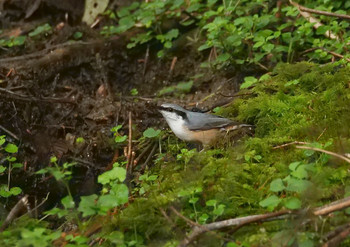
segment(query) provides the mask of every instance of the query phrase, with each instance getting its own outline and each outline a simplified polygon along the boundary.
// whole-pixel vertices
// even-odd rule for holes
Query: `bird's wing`
[[[194,131],[197,130],[206,130],[216,128],[220,128],[236,124],[236,122],[232,121],[232,120],[217,116],[208,114],[199,113],[191,112],[190,116],[188,117],[188,121],[191,123],[189,127],[189,129]]]

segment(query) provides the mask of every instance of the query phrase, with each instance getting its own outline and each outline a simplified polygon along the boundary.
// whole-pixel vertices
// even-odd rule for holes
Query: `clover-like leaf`
[[[160,133],[161,131],[160,130],[156,130],[152,128],[150,128],[146,129],[143,133],[143,136],[147,138],[152,138],[157,137]]]

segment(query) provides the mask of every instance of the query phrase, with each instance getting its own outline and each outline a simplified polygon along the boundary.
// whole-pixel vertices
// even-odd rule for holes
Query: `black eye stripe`
[[[187,114],[185,112],[178,110],[175,109],[170,107],[165,107],[161,106],[160,105],[159,110],[161,110],[169,112],[174,112],[176,113],[184,119],[187,119]]]

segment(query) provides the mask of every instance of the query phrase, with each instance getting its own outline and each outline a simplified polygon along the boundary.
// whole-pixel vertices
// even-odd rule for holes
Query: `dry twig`
[[[349,15],[341,14],[334,13],[325,11],[317,10],[305,7],[301,5],[298,5],[299,10],[306,12],[320,15],[329,16],[345,19],[350,19],[350,17]]]
[[[283,210],[277,212],[257,215],[253,215],[236,218],[212,223],[198,226],[196,224],[193,228],[191,234],[184,239],[177,247],[184,247],[191,243],[192,241],[200,235],[206,232],[220,229],[233,226],[240,227],[247,224],[263,221],[269,219],[280,219],[280,216],[287,215],[297,215],[306,210],[299,210],[295,211],[289,210]],[[350,197],[345,198],[323,206],[315,208],[311,211],[313,215],[318,216],[326,215],[332,212],[341,210],[346,208],[350,206]],[[340,234],[342,237],[347,234],[350,234],[345,230]],[[180,215],[176,214],[183,219]]]
[[[29,204],[28,201],[28,195],[23,196],[12,209],[6,218],[2,225],[0,229],[0,232],[4,231],[19,214],[20,214],[22,210],[27,209]]]
[[[346,229],[342,231],[334,237],[328,241],[324,244],[323,243],[322,247],[333,247],[337,246],[350,235],[350,227],[347,227]]]
[[[341,159],[349,163],[350,165],[350,159],[342,155],[326,150],[318,148],[305,146],[296,146],[296,148],[301,149],[311,150],[325,153]]]
[[[146,160],[142,165],[140,169],[141,171],[142,172],[143,172],[150,160],[154,154],[158,145],[158,143],[155,143],[151,151]]]
[[[289,0],[290,3],[297,8],[298,8],[300,15],[301,15],[311,23],[312,23],[314,28],[316,29],[323,25],[318,19],[310,15],[310,13],[302,10],[302,8],[306,8],[296,3],[291,0]],[[325,32],[325,36],[331,39],[338,40],[339,38],[338,36],[333,33],[329,30]]]
[[[184,247],[191,243],[192,241],[200,235],[206,232],[228,227],[233,226],[238,226],[245,225],[250,223],[257,222],[262,220],[279,216],[287,214],[290,214],[294,211],[288,210],[282,210],[282,211],[271,213],[257,215],[253,215],[236,218],[217,222],[215,222],[208,224],[197,226],[194,227],[192,233],[183,240],[178,246],[179,247]]]
[[[138,163],[143,156],[150,150],[153,145],[152,141],[151,143],[150,143],[146,146],[138,157],[134,160],[133,165],[134,167],[137,166]]]
[[[301,145],[306,145],[310,143],[304,142],[295,141],[293,142],[292,142],[280,145],[273,147],[273,149],[278,149],[286,147],[292,145],[298,145],[296,144]]]
[[[4,131],[6,133],[12,137],[17,140],[18,140],[20,139],[16,136],[18,135],[16,135],[12,132],[7,129],[1,125],[0,124],[0,129]]]
[[[145,56],[144,61],[143,76],[144,77],[146,73],[148,61],[149,59],[149,44],[147,47]]]
[[[324,206],[319,207],[314,209],[313,212],[314,215],[319,216],[326,215],[335,211],[337,211],[341,210],[350,206],[350,197],[346,197],[346,198],[338,200]]]
[[[170,74],[173,73],[175,66],[175,65],[177,61],[177,57],[175,57],[177,56],[173,57],[170,68],[169,72]]]
[[[131,163],[132,147],[132,116],[130,111],[129,113],[129,131],[128,146],[127,161],[126,170],[128,171],[129,166],[133,165]]]

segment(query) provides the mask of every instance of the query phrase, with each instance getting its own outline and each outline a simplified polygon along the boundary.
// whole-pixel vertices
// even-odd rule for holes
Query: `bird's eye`
[[[166,109],[170,112],[173,112],[173,109],[171,108]]]

